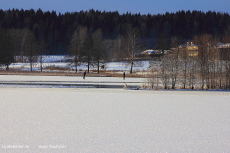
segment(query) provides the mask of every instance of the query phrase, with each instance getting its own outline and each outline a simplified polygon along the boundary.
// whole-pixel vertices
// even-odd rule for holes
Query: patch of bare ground
[[[51,66],[48,66],[43,69],[45,70],[50,70],[63,71],[71,71],[71,69],[67,67]]]

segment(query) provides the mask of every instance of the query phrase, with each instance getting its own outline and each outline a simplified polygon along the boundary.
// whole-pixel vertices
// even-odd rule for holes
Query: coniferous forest
[[[88,32],[92,34],[100,28],[103,39],[114,40],[120,36],[124,36],[130,27],[138,29],[140,38],[144,43],[143,48],[147,48],[150,49],[156,47],[157,40],[162,34],[170,40],[172,38],[176,36],[182,38],[183,43],[190,40],[195,36],[206,34],[212,35],[217,40],[224,43],[223,37],[230,35],[230,16],[226,13],[216,12],[208,11],[210,12],[194,11],[179,11],[175,13],[155,14],[157,15],[147,14],[145,15],[128,13],[124,14],[120,14],[117,12],[103,12],[95,10],[84,11],[61,14],[54,11],[43,12],[41,9],[37,10],[23,10],[13,9],[5,11],[0,10],[0,27],[3,29],[12,29],[16,30],[21,29],[27,29],[34,34],[36,40],[41,41],[45,44],[46,48],[45,54],[55,55],[56,54],[68,54],[68,47],[71,41],[73,33],[80,27],[86,27]]]

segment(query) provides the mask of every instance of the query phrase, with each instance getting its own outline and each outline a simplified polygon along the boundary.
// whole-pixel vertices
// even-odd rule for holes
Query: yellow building
[[[189,56],[193,56],[194,57],[198,56],[198,46],[194,44],[191,42],[190,44],[188,41],[186,45],[180,45],[179,48],[181,50],[186,49],[187,52]]]

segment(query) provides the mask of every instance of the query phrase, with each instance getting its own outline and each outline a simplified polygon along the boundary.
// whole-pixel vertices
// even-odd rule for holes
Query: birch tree
[[[86,27],[79,27],[79,28],[75,30],[72,36],[68,49],[69,55],[73,56],[73,61],[69,64],[71,65],[73,64],[75,68],[76,74],[78,70],[78,68],[77,68],[81,61],[81,59],[83,55],[83,46],[84,48],[83,44],[88,34],[87,29]]]
[[[170,81],[170,72],[169,74],[170,70],[170,66],[171,62],[170,63],[171,58],[168,56],[163,56],[162,60],[161,58],[160,72],[160,76],[162,81],[163,87],[164,89],[168,89],[168,84]]]
[[[102,31],[103,30],[99,29],[95,31],[92,36],[93,40],[94,47],[93,48],[93,54],[96,60],[97,69],[97,73],[99,73],[100,67],[100,60],[104,57],[102,56],[106,54],[104,53],[103,49],[104,51],[103,42],[103,36]]]
[[[94,47],[92,36],[90,35],[88,35],[85,39],[83,43],[83,53],[84,51],[83,55],[87,57],[87,62],[86,60],[87,64],[87,70],[89,74],[89,72],[90,67],[92,58],[93,45]]]
[[[134,60],[134,53],[140,48],[139,37],[139,30],[136,28],[130,28],[127,33],[127,47],[128,55],[130,59],[130,65],[131,63],[130,72],[131,73],[133,72]]]

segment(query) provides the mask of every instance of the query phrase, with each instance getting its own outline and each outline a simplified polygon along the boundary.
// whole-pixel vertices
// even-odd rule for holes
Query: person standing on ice
[[[84,71],[83,75],[83,79],[85,79],[86,73],[86,71]]]
[[[125,72],[123,72],[123,80],[125,80]]]

